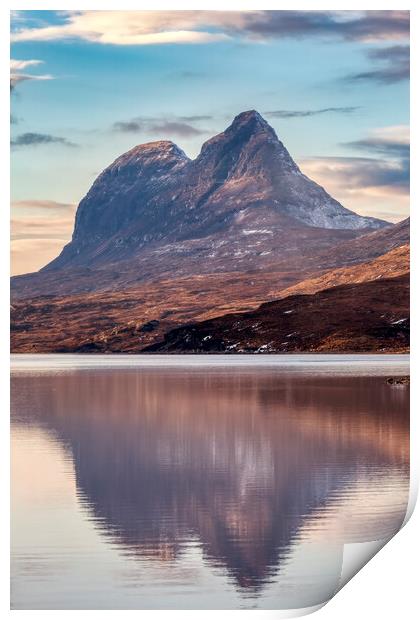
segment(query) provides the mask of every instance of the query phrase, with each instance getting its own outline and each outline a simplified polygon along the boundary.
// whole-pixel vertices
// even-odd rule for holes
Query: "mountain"
[[[140,145],[122,155],[100,174],[78,208],[72,240],[56,259],[38,273],[12,278],[12,292],[15,297],[125,288],[136,283],[201,273],[238,272],[272,269],[283,260],[300,268],[302,258],[351,240],[367,232],[387,227],[387,222],[358,215],[346,209],[301,172],[268,123],[254,110],[238,115],[225,131],[207,141],[196,159],[191,161],[173,142],[161,141]],[[57,275],[62,269],[69,273]]]
[[[121,156],[100,175],[78,208],[72,241],[45,270],[50,270],[72,265],[99,264],[133,258],[148,246],[201,239],[221,234],[225,236],[234,231],[235,240],[241,232],[245,244],[247,235],[252,235],[253,239],[272,234],[278,228],[288,227],[289,218],[307,226],[328,229],[345,229],[378,228],[384,225],[380,220],[358,216],[343,207],[318,185],[303,175],[268,123],[254,110],[238,115],[227,129],[204,144],[198,157],[192,161],[173,142],[163,141],[150,143],[138,146]]]
[[[18,352],[69,352],[74,351],[139,352],[164,340],[166,334],[179,326],[240,312],[253,311],[262,304],[298,292],[313,292],[342,283],[361,282],[379,277],[391,278],[408,272],[408,250],[401,247],[409,243],[409,220],[393,225],[371,218],[365,218],[345,209],[318,185],[303,175],[273,130],[256,111],[241,113],[225,131],[206,142],[196,160],[191,160],[172,142],[165,141],[143,144],[122,155],[99,176],[77,210],[73,239],[58,257],[39,272],[12,278],[12,350]],[[395,248],[401,248],[392,256],[385,255]]]
[[[293,295],[278,301],[266,303],[254,311],[227,315],[175,329],[167,333],[163,342],[150,346],[147,351],[181,353],[185,352],[206,353],[224,352],[243,353],[278,353],[304,351],[309,352],[349,352],[356,351],[407,352],[409,345],[409,274],[398,277],[337,286],[309,295]]]

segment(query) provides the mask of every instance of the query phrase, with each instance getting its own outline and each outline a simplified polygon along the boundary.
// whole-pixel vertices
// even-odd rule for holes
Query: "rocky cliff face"
[[[256,111],[249,111],[238,115],[227,129],[204,144],[198,157],[192,161],[172,142],[162,141],[140,145],[121,156],[99,176],[79,206],[72,240],[57,258],[45,267],[43,271],[88,266],[92,267],[140,258],[150,253],[150,261],[156,263],[154,256],[164,254],[167,263],[180,254],[192,257],[198,253],[201,259],[242,258],[249,252],[250,239],[260,252],[251,252],[252,260],[258,262],[258,256],[270,254],[273,246],[286,243],[288,229],[297,231],[290,242],[298,249],[301,240],[311,235],[309,228],[337,231],[353,231],[358,234],[383,227],[387,224],[379,220],[360,216],[344,208],[321,187],[303,175],[274,131]],[[340,235],[330,234],[332,240],[338,240]]]

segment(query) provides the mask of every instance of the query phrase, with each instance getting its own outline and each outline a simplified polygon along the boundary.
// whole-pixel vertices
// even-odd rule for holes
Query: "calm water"
[[[12,606],[16,609],[259,608],[287,609],[314,606],[330,598],[339,585],[344,544],[385,539],[396,533],[404,519],[408,496],[409,464],[408,389],[388,386],[384,377],[394,374],[409,374],[406,356],[298,356],[149,356],[13,356],[12,365]]]

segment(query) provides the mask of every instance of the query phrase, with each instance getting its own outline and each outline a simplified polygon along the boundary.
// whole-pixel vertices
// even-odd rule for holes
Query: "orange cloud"
[[[58,255],[67,241],[60,239],[27,239],[20,239],[12,240],[11,245],[11,275],[17,275],[37,271]]]

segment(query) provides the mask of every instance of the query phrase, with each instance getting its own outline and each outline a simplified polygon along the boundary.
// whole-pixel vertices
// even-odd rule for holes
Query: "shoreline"
[[[47,372],[71,370],[146,370],[201,371],[238,370],[254,372],[266,370],[280,371],[284,373],[318,375],[333,374],[352,376],[366,376],[401,377],[409,375],[409,354],[327,354],[300,353],[296,354],[238,354],[234,355],[224,354],[211,355],[207,354],[138,354],[11,354],[11,373],[30,371]]]

